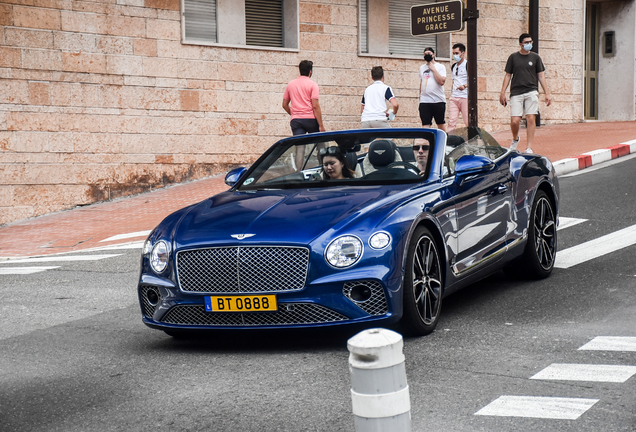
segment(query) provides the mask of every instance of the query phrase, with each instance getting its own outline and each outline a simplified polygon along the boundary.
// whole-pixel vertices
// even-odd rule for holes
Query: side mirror
[[[484,156],[472,155],[464,155],[458,159],[455,168],[456,177],[460,177],[468,175],[487,172],[493,169],[495,165],[493,161]]]
[[[225,178],[225,182],[228,186],[233,187],[238,181],[243,174],[247,171],[247,167],[240,167],[234,169],[227,173],[226,177]]]

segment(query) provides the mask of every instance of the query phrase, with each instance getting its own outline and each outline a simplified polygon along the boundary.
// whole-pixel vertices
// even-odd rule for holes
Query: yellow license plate
[[[235,296],[230,295],[226,296],[205,296],[205,306],[207,312],[249,312],[272,311],[277,311],[277,303],[275,295],[247,295]]]

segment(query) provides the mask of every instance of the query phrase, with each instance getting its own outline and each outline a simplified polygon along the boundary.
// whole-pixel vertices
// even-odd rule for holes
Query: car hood
[[[395,187],[386,187],[342,188],[240,192],[224,192],[194,206],[182,217],[173,234],[177,249],[208,245],[237,243],[233,235],[254,235],[242,242],[284,242],[296,244],[308,244],[319,235],[331,228],[336,229],[342,228],[362,213],[367,216],[380,207],[392,204],[407,186],[402,185]],[[372,216],[367,222],[374,224]]]

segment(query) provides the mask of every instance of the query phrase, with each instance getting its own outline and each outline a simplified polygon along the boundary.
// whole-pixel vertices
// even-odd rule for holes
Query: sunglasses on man
[[[413,151],[420,151],[420,149],[425,150],[423,151],[427,151],[431,148],[430,147],[429,145],[413,145]]]

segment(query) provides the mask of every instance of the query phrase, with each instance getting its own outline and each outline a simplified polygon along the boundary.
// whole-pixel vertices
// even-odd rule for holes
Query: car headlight
[[[150,258],[150,264],[152,268],[156,273],[160,273],[164,271],[167,266],[168,262],[169,254],[169,248],[167,243],[163,240],[158,242],[153,246]]]
[[[326,261],[331,265],[338,268],[348,267],[356,263],[362,255],[363,251],[363,243],[359,238],[350,235],[346,235],[333,240],[327,247],[325,254]]]
[[[152,243],[150,240],[146,240],[144,243],[142,251],[142,255],[144,256],[149,255],[152,249]]]
[[[389,245],[391,241],[391,237],[388,233],[384,232],[378,232],[374,234],[369,238],[369,246],[373,249],[379,250],[383,249]]]

